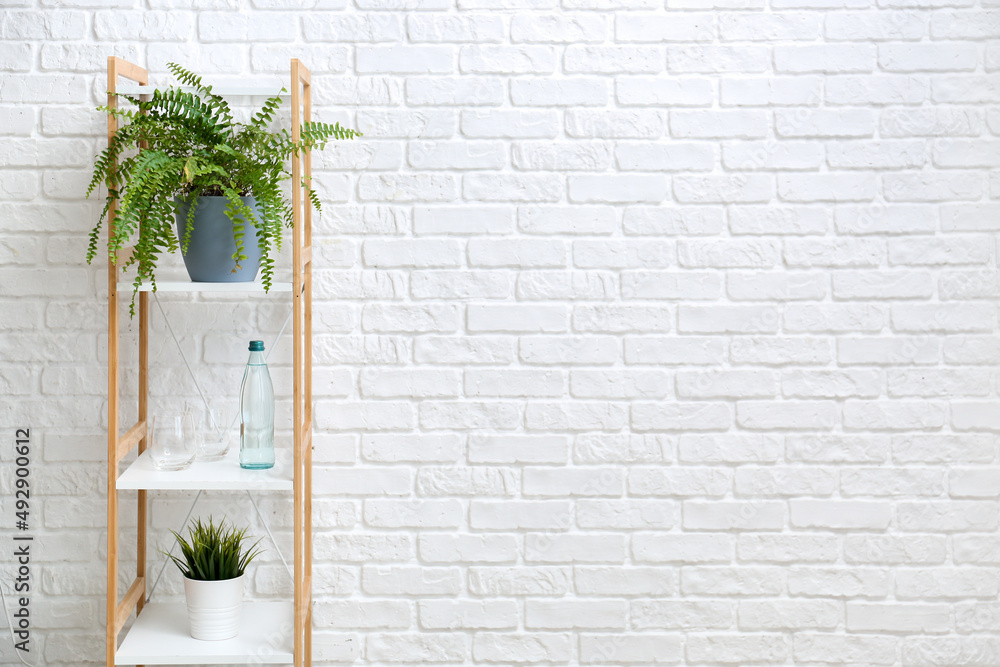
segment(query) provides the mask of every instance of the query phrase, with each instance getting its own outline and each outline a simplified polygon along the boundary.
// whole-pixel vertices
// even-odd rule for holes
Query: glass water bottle
[[[274,445],[274,400],[273,387],[264,356],[264,346],[262,341],[250,341],[249,346],[250,353],[242,383],[240,395],[241,424],[240,453],[240,466],[246,469],[265,469],[273,467],[275,458]]]

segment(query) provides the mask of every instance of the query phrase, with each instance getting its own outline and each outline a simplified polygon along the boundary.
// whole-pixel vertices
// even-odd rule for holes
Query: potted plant
[[[270,289],[274,267],[273,252],[280,251],[283,227],[292,225],[292,206],[280,188],[291,175],[285,164],[304,149],[323,148],[330,139],[352,139],[362,133],[334,124],[311,122],[301,125],[299,141],[293,141],[288,129],[268,130],[282,99],[273,95],[245,122],[237,122],[227,102],[195,75],[173,62],[169,68],[185,88],[156,89],[146,101],[123,93],[116,96],[131,102],[131,108],[100,107],[124,123],[96,160],[87,196],[102,184],[107,187],[107,196],[100,218],[90,233],[87,258],[89,264],[97,254],[101,227],[113,204],[116,210],[114,225],[109,231],[108,250],[111,263],[118,264],[118,251],[134,243],[134,249],[121,268],[138,267],[130,310],[134,316],[135,292],[147,279],[156,290],[156,263],[162,252],[175,252],[180,248],[193,281],[254,280],[259,262],[264,289]],[[304,181],[311,204],[320,211],[319,197]],[[204,265],[192,272],[192,265],[200,259]]]
[[[261,551],[256,547],[260,540],[246,547],[246,528],[238,530],[221,522],[216,526],[210,516],[206,525],[199,518],[188,530],[188,539],[172,531],[182,555],[167,554],[179,568],[184,578],[190,633],[193,638],[203,640],[221,640],[235,637],[239,632],[245,568]]]

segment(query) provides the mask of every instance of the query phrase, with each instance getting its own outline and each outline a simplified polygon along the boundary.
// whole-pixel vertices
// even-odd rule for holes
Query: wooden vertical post
[[[304,448],[303,456],[304,536],[304,579],[312,585],[312,421],[313,414],[312,401],[312,272],[313,268],[312,223],[312,206],[307,196],[304,205],[303,243],[308,250],[308,260],[304,267],[303,360],[304,366],[303,407],[304,415],[302,439]],[[304,666],[311,667],[312,645],[312,592],[308,589],[304,620]],[[311,122],[311,77],[306,76],[303,88],[303,115],[305,123]],[[305,186],[311,187],[311,151],[306,151],[303,158]]]
[[[118,313],[119,301],[117,287],[118,273],[116,257],[109,257],[108,274],[108,395],[107,541],[106,660],[107,667],[113,667],[117,646],[118,618],[118,555],[119,508],[117,482],[119,455],[119,397],[120,333]],[[145,426],[148,415],[148,295],[144,293],[140,296],[140,314],[138,422]],[[108,106],[113,109],[117,107],[116,93],[119,75],[141,85],[148,85],[148,71],[118,57],[110,56],[108,60],[107,80]],[[137,505],[138,512],[136,580],[145,586],[146,556],[146,491],[139,491]],[[107,129],[109,144],[118,130],[118,119],[109,112]],[[109,235],[114,231],[117,206],[114,201],[109,205],[107,226]],[[139,443],[140,451],[145,450],[147,434]],[[137,612],[142,609],[144,598],[141,594],[137,604]]]
[[[106,661],[107,667],[113,667],[117,640],[115,624],[117,602],[118,516],[118,504],[116,484],[118,464],[118,374],[119,332],[116,258],[109,257],[108,272],[108,432],[107,509],[107,600]],[[108,106],[113,109],[118,105],[114,93],[117,87],[117,57],[108,57]],[[115,202],[110,202],[107,225],[109,237],[114,231],[116,209]],[[117,117],[108,113],[108,141],[111,142],[118,129]]]
[[[304,666],[304,628],[305,622],[303,574],[304,552],[303,474],[304,470],[302,425],[303,421],[303,362],[301,349],[303,297],[302,252],[303,227],[302,202],[302,166],[301,154],[292,154],[293,253],[293,412],[293,445],[294,475],[293,489],[294,521],[294,666],[300,667]],[[291,59],[291,84],[292,140],[297,143],[301,137],[301,66],[298,59]]]

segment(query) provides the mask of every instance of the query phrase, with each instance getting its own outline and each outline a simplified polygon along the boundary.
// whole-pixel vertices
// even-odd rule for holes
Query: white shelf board
[[[190,637],[185,603],[147,603],[115,654],[115,665],[142,665],[259,664],[289,664],[293,662],[292,602],[245,602],[242,609],[240,634],[233,639],[218,641],[196,640]]]
[[[239,467],[239,453],[236,445],[223,460],[208,462],[195,460],[188,469],[179,471],[159,471],[154,468],[148,451],[139,456],[128,468],[118,476],[117,489],[203,490],[293,491],[293,467],[290,449],[277,449],[274,468],[262,470],[249,470]]]
[[[212,92],[223,97],[230,96],[249,96],[270,97],[278,95],[288,96],[288,92],[282,93],[283,84],[278,83],[270,85],[252,85],[232,84],[212,85]],[[158,87],[154,86],[142,86],[131,84],[119,84],[116,89],[117,93],[133,96],[147,94],[151,95]],[[195,92],[194,88],[186,86],[175,86],[181,90],[187,92]]]
[[[245,293],[265,293],[263,284],[259,282],[193,282],[189,280],[157,280],[156,286],[158,292],[222,292]],[[269,293],[290,293],[293,289],[292,283],[273,281]],[[131,292],[134,284],[130,281],[120,281],[117,285],[119,292]],[[144,282],[139,288],[140,292],[152,291],[152,283]]]

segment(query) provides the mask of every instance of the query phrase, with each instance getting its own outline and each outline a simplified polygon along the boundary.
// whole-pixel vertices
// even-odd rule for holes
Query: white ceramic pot
[[[200,581],[184,578],[190,633],[193,638],[201,640],[223,640],[233,638],[239,634],[240,620],[244,582],[244,575],[232,579],[217,581]]]

